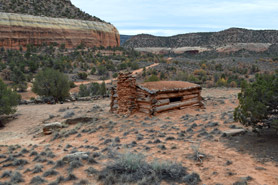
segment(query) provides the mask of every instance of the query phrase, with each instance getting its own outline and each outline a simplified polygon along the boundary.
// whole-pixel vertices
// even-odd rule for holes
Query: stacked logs
[[[156,94],[155,99],[158,101],[156,102],[154,112],[157,113],[175,109],[180,109],[188,107],[203,107],[201,93],[201,87],[192,87],[194,88],[190,88],[177,91],[166,91]],[[171,102],[171,99],[178,98],[179,100],[180,101]]]
[[[137,111],[138,108],[136,100],[137,99],[136,82],[136,78],[132,76],[132,73],[120,73],[118,78],[117,87],[117,94],[114,93],[114,98],[117,98],[117,102],[114,101],[113,107],[117,108],[117,113],[120,114],[124,114],[129,115]],[[114,104],[117,103],[117,105]]]

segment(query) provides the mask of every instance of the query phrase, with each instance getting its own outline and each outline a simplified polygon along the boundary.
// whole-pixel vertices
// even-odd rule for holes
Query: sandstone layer
[[[26,15],[20,14],[8,13],[4,13],[0,12],[0,46],[9,49],[18,49],[21,45],[24,49],[28,44],[36,45],[49,44],[54,43],[65,44],[66,48],[73,48],[83,43],[86,47],[102,46],[106,47],[110,46],[112,47],[120,45],[120,37],[117,29],[112,25],[108,23],[102,22],[89,21],[69,19],[55,18],[43,17]]]

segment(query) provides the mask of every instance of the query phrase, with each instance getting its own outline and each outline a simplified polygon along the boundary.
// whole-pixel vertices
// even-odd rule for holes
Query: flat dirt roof
[[[179,89],[183,89],[190,88],[199,87],[199,85],[192,83],[180,81],[160,81],[156,82],[147,82],[140,84],[139,85],[152,91],[159,91],[168,90]]]

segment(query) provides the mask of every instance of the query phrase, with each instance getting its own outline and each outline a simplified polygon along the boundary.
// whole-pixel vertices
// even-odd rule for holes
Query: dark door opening
[[[182,97],[176,97],[168,99],[170,100],[170,103],[182,101]]]

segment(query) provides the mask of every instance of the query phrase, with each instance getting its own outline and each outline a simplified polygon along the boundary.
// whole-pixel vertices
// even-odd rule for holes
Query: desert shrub
[[[94,67],[92,67],[90,74],[93,75],[96,73],[96,68]]]
[[[6,84],[0,79],[0,116],[3,115],[8,115],[13,113],[17,110],[15,108],[18,104],[20,100],[20,95],[19,95],[15,92],[8,88]]]
[[[86,80],[88,75],[86,74],[88,73],[83,72],[79,72],[78,74],[78,78],[84,80]]]
[[[46,180],[39,176],[36,176],[32,178],[30,182],[30,184],[37,184],[35,185],[39,184],[43,184],[47,181]]]
[[[161,72],[160,75],[160,80],[162,80],[166,79],[166,74],[163,72]]]
[[[113,73],[112,77],[115,78],[117,78],[118,77],[118,73]]]
[[[106,67],[107,66],[101,65],[99,66],[98,67],[98,75],[108,76],[106,75],[108,75],[108,71]]]
[[[222,64],[216,64],[215,66],[215,70],[218,71],[223,71],[223,68]]]
[[[106,95],[107,94],[106,85],[104,81],[103,81],[100,86],[100,95]]]
[[[154,74],[153,74],[146,80],[144,81],[148,82],[152,82],[159,81],[159,78]]]
[[[199,79],[195,76],[191,74],[190,76],[189,74],[187,81],[195,83],[200,83]]]
[[[90,91],[90,93],[93,95],[99,95],[100,93],[100,87],[99,83],[92,83],[89,85]]]
[[[90,90],[86,85],[82,84],[79,86],[79,91],[78,95],[81,97],[85,97],[90,95]]]
[[[246,126],[251,126],[255,128],[261,128],[265,126],[274,128],[278,129],[278,87],[278,73],[273,74],[260,74],[256,75],[255,82],[251,83],[246,83],[242,85],[241,91],[238,96],[239,102],[239,106],[235,110],[234,115],[234,119],[240,122]]]
[[[20,69],[16,67],[16,69],[15,67],[11,74],[11,78],[10,76],[11,82],[12,80],[15,84],[19,84],[25,81],[26,79],[24,74]]]
[[[141,154],[127,153],[119,154],[119,158],[116,158],[114,163],[110,164],[103,169],[99,174],[98,179],[102,181],[106,184],[113,182],[113,184],[136,183],[142,184],[144,180],[149,184],[158,184],[162,181],[173,182],[181,182],[183,177],[185,177],[187,174],[186,168],[180,164],[167,161],[163,162],[156,160],[150,163],[146,162],[145,157]]]
[[[11,176],[11,181],[10,179],[11,184],[18,184],[22,182],[24,182],[24,180],[21,174],[19,173],[21,172],[16,172],[18,171],[14,172],[13,172]]]
[[[100,83],[102,84],[96,83],[92,83],[89,85],[80,85],[79,90],[79,96],[82,97],[90,96],[101,95],[106,95],[107,93],[106,86],[105,82]]]
[[[70,88],[75,88],[76,86],[74,82],[72,81],[69,82]]]
[[[229,86],[234,88],[237,87],[237,83],[235,81],[231,81],[233,82],[230,82]]]
[[[227,80],[225,78],[222,78],[218,79],[218,80],[216,84],[218,87],[222,87],[225,86],[223,87],[227,86]]]
[[[176,77],[175,80],[180,81],[187,81],[188,79],[188,74],[185,72],[179,72]]]
[[[118,70],[123,70],[128,68],[126,67],[128,67],[126,63],[122,63],[117,66]]]
[[[58,71],[48,68],[42,71],[41,71],[36,75],[32,90],[35,93],[41,96],[53,97],[57,103],[58,100],[63,100],[67,97],[69,96],[70,83],[69,82],[68,77],[64,74]]]
[[[140,69],[139,68],[139,66],[137,62],[132,62],[130,66],[132,70]]]

